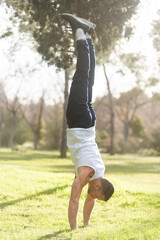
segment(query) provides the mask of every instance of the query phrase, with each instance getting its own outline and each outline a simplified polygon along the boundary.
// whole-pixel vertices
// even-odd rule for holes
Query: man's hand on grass
[[[86,227],[93,227],[95,226],[89,223],[84,226]]]

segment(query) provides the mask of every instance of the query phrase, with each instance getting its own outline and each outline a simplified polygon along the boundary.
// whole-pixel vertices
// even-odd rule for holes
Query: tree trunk
[[[67,137],[66,133],[67,125],[66,116],[66,112],[68,100],[68,90],[69,74],[70,72],[68,68],[66,71],[65,69],[65,81],[64,96],[63,114],[63,119],[62,134],[60,152],[60,156],[61,158],[65,158],[66,157],[67,147]]]
[[[34,137],[33,141],[34,145],[34,149],[36,150],[38,149],[38,145],[41,135],[41,125],[42,117],[45,105],[44,97],[45,95],[45,91],[44,91],[40,100],[39,101],[39,105],[40,103],[39,110],[37,106],[38,111],[37,109],[37,115],[34,120],[35,121],[30,121],[27,117],[23,109],[21,107],[21,112],[24,119],[31,129],[32,132]]]
[[[0,148],[2,145],[2,126],[0,124]]]
[[[12,148],[14,141],[14,136],[16,124],[16,112],[13,111],[12,114],[12,123],[11,130],[8,143],[8,147],[11,148]]]
[[[126,146],[128,138],[129,127],[128,123],[124,123],[123,126],[123,135],[124,139],[123,146],[123,153],[126,153]]]
[[[38,148],[39,137],[39,133],[38,132],[34,132],[34,149],[37,150]]]
[[[114,155],[114,132],[115,134],[114,119],[115,116],[114,112],[114,108],[113,97],[110,89],[110,85],[108,77],[106,73],[105,64],[103,64],[103,68],[105,77],[106,79],[108,91],[109,101],[110,117],[110,154],[113,155]]]
[[[0,148],[2,145],[2,132],[4,124],[3,121],[4,120],[3,117],[3,111],[4,110],[0,109]]]
[[[34,132],[34,149],[36,150],[38,149],[38,145],[41,135],[40,137],[41,133],[41,126],[42,116],[44,109],[44,97],[45,93],[44,91],[40,100],[40,106],[38,118],[38,122],[36,128],[36,130]]]

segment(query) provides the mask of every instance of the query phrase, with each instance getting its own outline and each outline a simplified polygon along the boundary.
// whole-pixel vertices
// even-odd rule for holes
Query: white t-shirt
[[[75,165],[76,175],[77,175],[78,168],[81,166],[87,166],[91,167],[95,171],[94,175],[90,178],[90,181],[93,180],[97,178],[102,178],[105,170],[105,167],[100,155],[97,145],[95,141],[95,127],[85,129],[83,128],[75,128],[67,129],[67,145],[71,154],[72,161]]]

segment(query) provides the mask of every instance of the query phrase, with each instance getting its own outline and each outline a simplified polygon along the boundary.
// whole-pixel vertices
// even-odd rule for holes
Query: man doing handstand
[[[95,52],[91,35],[95,28],[95,24],[83,19],[70,14],[62,14],[62,17],[70,23],[72,30],[76,35],[77,41],[77,49],[78,55],[77,60],[76,71],[73,77],[73,81],[71,86],[66,115],[68,127],[67,132],[67,144],[70,151],[72,160],[75,166],[76,176],[72,186],[71,195],[69,203],[68,216],[70,225],[72,229],[77,229],[77,216],[80,196],[83,188],[88,182],[88,193],[84,205],[83,213],[84,221],[84,225],[89,225],[89,221],[92,210],[94,206],[94,199],[98,199],[106,202],[112,195],[114,191],[113,183],[104,178],[102,178],[105,170],[104,164],[101,158],[95,139],[95,123],[96,119],[95,112],[92,105],[92,89],[94,82],[95,60]]]

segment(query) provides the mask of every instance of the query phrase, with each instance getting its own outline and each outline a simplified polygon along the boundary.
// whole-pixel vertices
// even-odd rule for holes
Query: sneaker
[[[93,23],[83,18],[80,18],[82,21],[89,25],[90,28],[89,29],[88,33],[91,35],[95,29],[96,28],[96,24]]]
[[[71,27],[73,31],[73,32],[77,32],[75,31],[79,28],[84,29],[82,30],[86,33],[87,31],[90,35],[90,32],[93,32],[95,28],[96,25],[92,23],[85,19],[77,17],[71,14],[65,13],[62,14],[62,18],[63,18],[67,21],[68,21],[71,26]]]

